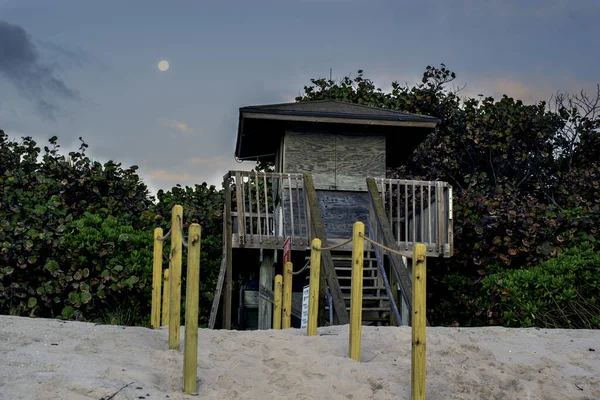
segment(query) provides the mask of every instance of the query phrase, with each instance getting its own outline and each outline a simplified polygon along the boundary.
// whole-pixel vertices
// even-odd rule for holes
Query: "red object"
[[[284,243],[283,248],[283,259],[284,265],[288,262],[292,261],[291,260],[291,237],[287,237]]]

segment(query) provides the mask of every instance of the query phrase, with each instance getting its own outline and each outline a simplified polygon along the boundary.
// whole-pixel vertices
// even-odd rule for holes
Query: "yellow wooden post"
[[[277,330],[281,329],[282,323],[282,293],[283,285],[282,281],[283,279],[282,275],[278,274],[275,278],[274,291],[274,298],[273,321],[273,329]]]
[[[283,283],[283,307],[282,328],[286,329],[291,327],[291,318],[292,296],[292,275],[293,265],[291,262],[287,262],[284,266]]]
[[[412,281],[413,285],[412,304],[413,308],[412,329],[412,351],[411,374],[411,395],[413,400],[424,400],[426,397],[426,246],[420,243],[415,245],[413,250],[412,267]]]
[[[151,314],[151,326],[154,330],[160,327],[161,298],[162,264],[163,243],[162,239],[163,231],[160,227],[154,230],[154,240],[153,263],[152,293]]]
[[[195,394],[197,391],[197,375],[198,333],[199,282],[200,274],[200,248],[201,228],[199,224],[194,223],[189,226],[188,243],[188,256],[186,286],[185,336],[184,351],[184,367],[183,371],[184,383],[184,392],[190,394]]]
[[[171,241],[171,252],[170,257],[171,261],[170,278],[169,332],[169,349],[179,349],[180,343],[180,324],[181,280],[182,258],[182,236],[183,214],[183,208],[179,205],[175,205],[172,210]]]
[[[309,293],[309,305],[307,327],[307,336],[315,336],[317,332],[317,322],[319,301],[320,267],[321,251],[316,249],[321,249],[321,240],[317,238],[312,239],[311,256],[310,272]]]
[[[349,357],[356,361],[360,361],[361,349],[362,321],[363,273],[364,261],[364,238],[360,235],[364,233],[364,224],[361,222],[356,222],[353,227],[352,265],[351,286],[350,321],[349,346]]]
[[[169,310],[170,292],[169,275],[170,269],[166,269],[164,272],[163,286],[162,307],[162,321],[161,326],[167,326],[169,323]]]

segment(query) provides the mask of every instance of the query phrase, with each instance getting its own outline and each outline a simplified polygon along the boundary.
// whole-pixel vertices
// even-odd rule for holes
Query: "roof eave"
[[[310,122],[333,123],[384,126],[435,128],[440,121],[439,119],[433,117],[413,118],[415,117],[403,118],[392,118],[385,116],[362,115],[354,114],[323,113],[273,110],[249,110],[240,109],[240,122],[245,118],[286,121]]]

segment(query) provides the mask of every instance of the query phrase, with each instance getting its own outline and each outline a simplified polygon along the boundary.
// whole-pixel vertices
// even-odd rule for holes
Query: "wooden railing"
[[[231,194],[231,202],[224,207],[230,207],[232,222],[232,247],[267,248],[280,248],[287,237],[291,238],[292,248],[300,248],[304,249],[309,245],[310,239],[309,229],[310,225],[309,216],[306,211],[303,176],[302,174],[244,171],[231,171],[224,176],[224,181]]]
[[[369,224],[371,231],[370,235],[373,240],[395,250],[398,250],[398,244],[393,234],[390,222],[384,208],[384,202],[378,190],[377,184],[375,178],[367,178],[367,186],[369,194],[370,207]],[[399,317],[395,322],[398,323],[410,324],[410,317],[412,313],[412,283],[410,272],[404,262],[403,257],[394,252],[385,251],[385,254],[389,260],[391,272],[390,277],[393,277],[394,286],[399,287],[401,297],[399,302],[403,312],[408,317],[401,321]],[[382,252],[376,252],[381,259],[377,262],[383,262]],[[391,287],[388,296],[395,297],[392,290],[396,289]]]
[[[384,210],[388,218],[395,239],[401,251],[406,251],[408,256],[416,244],[421,242],[427,246],[427,256],[436,256],[451,257],[453,252],[452,188],[447,182],[391,179],[374,178],[382,198]]]

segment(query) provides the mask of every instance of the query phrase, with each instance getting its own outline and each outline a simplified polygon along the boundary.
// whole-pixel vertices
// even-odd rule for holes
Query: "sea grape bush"
[[[90,160],[84,153],[88,145],[82,142],[79,151],[69,153],[68,157],[60,154],[56,136],[52,138],[42,152],[32,138],[26,137],[19,142],[10,139],[0,130],[0,312],[27,315],[76,317],[85,318],[88,312],[98,307],[98,301],[116,301],[126,292],[137,293],[144,288],[142,265],[147,265],[147,243],[141,244],[144,228],[140,215],[153,205],[147,189],[136,174],[136,166],[126,169],[111,161],[104,164]],[[100,230],[94,233],[91,228]]]
[[[528,327],[595,329],[600,329],[600,253],[595,250],[595,239],[590,240],[568,249],[555,258],[551,258],[530,269],[507,270],[487,276],[482,280],[483,288],[490,294],[493,301],[488,301],[490,309],[495,308],[507,326]]]
[[[428,66],[420,83],[412,87],[393,83],[391,92],[385,93],[359,71],[354,79],[347,77],[338,82],[324,79],[313,79],[296,101],[318,100],[327,98],[435,116],[442,120],[437,128],[414,153],[406,165],[388,173],[389,177],[448,181],[454,188],[454,257],[429,261],[428,284],[431,321],[438,324],[467,325],[506,324],[510,323],[499,310],[500,302],[482,282],[490,274],[517,269],[529,270],[560,254],[589,236],[596,237],[600,223],[600,170],[598,162],[600,155],[600,102],[600,88],[595,99],[583,93],[578,95],[558,94],[552,108],[545,101],[531,106],[507,96],[497,100],[490,97],[466,98],[460,96],[460,90],[447,89],[457,75],[442,64],[440,68]]]

